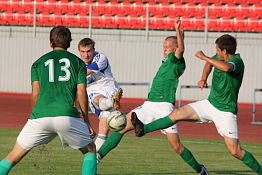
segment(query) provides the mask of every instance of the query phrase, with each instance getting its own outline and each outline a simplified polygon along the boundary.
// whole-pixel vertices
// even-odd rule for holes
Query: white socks
[[[96,149],[98,151],[102,145],[106,140],[107,139],[107,135],[99,134],[98,135],[95,141]]]
[[[113,103],[113,99],[109,98],[103,98],[103,97],[99,99],[99,108],[103,111],[107,110],[113,107],[114,101]]]

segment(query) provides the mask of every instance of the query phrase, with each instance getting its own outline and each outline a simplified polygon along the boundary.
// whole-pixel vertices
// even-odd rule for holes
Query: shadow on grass
[[[223,175],[246,175],[251,174],[249,175],[254,174],[255,174],[253,171],[249,170],[216,170],[214,171],[209,171],[209,173]]]
[[[210,174],[215,175],[253,175],[254,173],[253,171],[249,170],[218,170],[214,171],[209,171]],[[147,173],[134,173],[137,175],[172,175],[177,174],[181,175],[181,174],[185,175],[189,174],[191,175],[196,173],[192,173],[192,171],[189,172],[182,172],[184,173],[178,172],[163,172]],[[132,173],[127,173],[125,174],[121,173],[121,175],[135,175]],[[112,174],[110,173],[106,175],[116,175],[118,174],[112,173],[114,174]],[[105,175],[103,174],[97,174],[100,175]]]

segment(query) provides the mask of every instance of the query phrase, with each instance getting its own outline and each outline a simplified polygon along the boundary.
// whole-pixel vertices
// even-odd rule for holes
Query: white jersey
[[[111,67],[108,60],[107,56],[102,53],[95,51],[94,56],[94,57],[91,63],[86,65],[87,69],[89,69],[95,72],[87,76],[87,90],[90,91],[94,91],[103,89],[103,87],[108,86],[112,86],[117,88],[118,89],[119,88],[117,83],[114,78],[111,69]]]

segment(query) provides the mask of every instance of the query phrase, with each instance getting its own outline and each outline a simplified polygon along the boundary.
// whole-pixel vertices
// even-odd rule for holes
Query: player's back
[[[36,104],[33,110],[30,118],[36,118],[58,116],[68,116],[79,117],[79,114],[77,110],[74,106],[76,96],[77,84],[80,83],[85,83],[86,79],[86,71],[84,62],[79,58],[73,54],[65,50],[54,50],[40,57],[32,66],[31,73],[32,77],[32,81],[39,81],[40,85],[40,93]]]

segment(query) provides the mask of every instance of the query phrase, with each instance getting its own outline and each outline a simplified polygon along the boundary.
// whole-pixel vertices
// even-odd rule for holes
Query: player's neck
[[[66,50],[66,49],[59,47],[54,47],[53,50]]]

